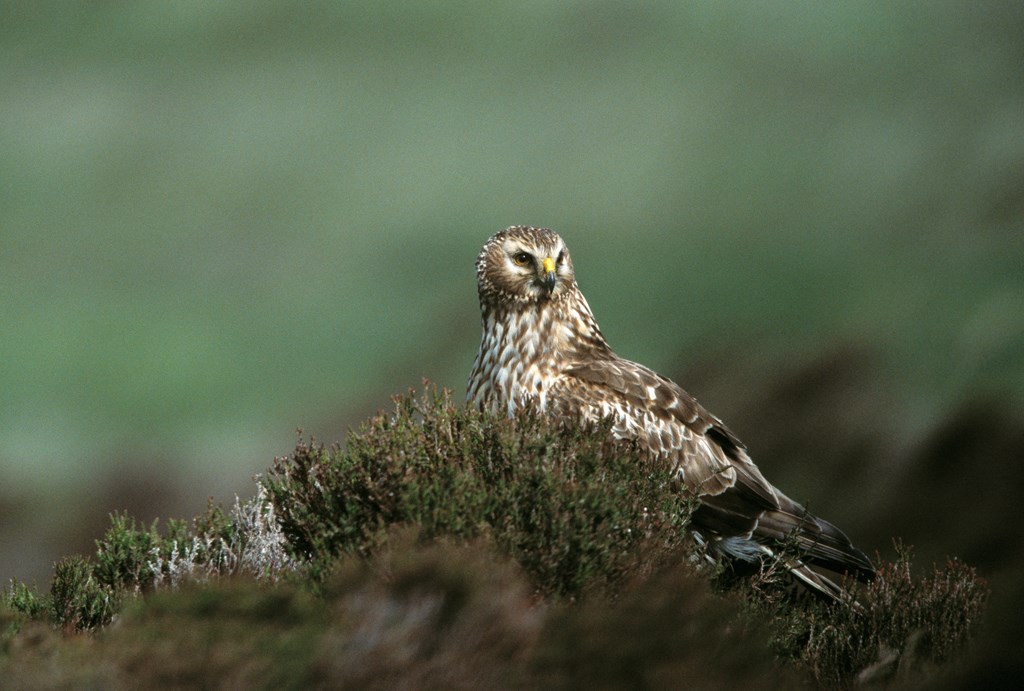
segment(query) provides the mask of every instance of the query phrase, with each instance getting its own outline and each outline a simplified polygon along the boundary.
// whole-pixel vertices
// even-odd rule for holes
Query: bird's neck
[[[552,367],[574,364],[584,352],[592,356],[594,349],[607,348],[607,344],[583,295],[576,289],[556,298],[522,305],[483,306],[482,311],[484,333],[482,342],[492,341],[492,345],[508,351],[508,355],[514,362],[526,365],[550,363]]]

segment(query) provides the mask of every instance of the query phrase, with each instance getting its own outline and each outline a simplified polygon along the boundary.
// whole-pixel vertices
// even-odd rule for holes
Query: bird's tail
[[[835,601],[853,601],[831,574],[846,574],[866,583],[875,575],[875,568],[866,555],[854,546],[845,534],[832,524],[811,514],[803,507],[780,494],[780,508],[765,510],[756,515],[746,514],[746,524],[717,497],[705,497],[694,516],[694,528],[711,551],[735,563],[748,565],[744,570],[783,568],[799,583],[814,593]],[[735,530],[742,525],[746,530]]]

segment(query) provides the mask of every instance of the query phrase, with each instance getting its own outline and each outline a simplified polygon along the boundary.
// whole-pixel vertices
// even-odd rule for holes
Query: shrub
[[[93,569],[96,580],[114,590],[121,589],[140,591],[152,585],[153,575],[148,566],[152,550],[160,542],[155,523],[147,529],[137,527],[136,522],[125,514],[111,514],[111,526],[101,540],[97,541],[96,563]]]
[[[55,565],[55,572],[50,594],[50,606],[54,622],[64,629],[69,631],[94,630],[109,623],[120,607],[123,597],[123,591],[102,582],[95,575],[94,566],[90,561],[77,556],[64,559]]]
[[[398,684],[436,685],[511,675],[525,686],[647,683],[655,685],[752,683],[770,673],[775,686],[790,687],[793,673],[773,674],[767,646],[818,685],[841,686],[917,673],[953,658],[975,632],[989,591],[973,570],[955,559],[920,579],[911,576],[910,551],[897,544],[897,561],[882,564],[874,581],[851,594],[857,603],[834,604],[793,596],[784,566],[786,552],[748,579],[726,569],[706,569],[687,537],[688,520],[697,500],[678,489],[659,463],[644,459],[631,444],[612,441],[608,426],[584,427],[526,412],[512,419],[468,409],[430,388],[422,395],[397,397],[393,412],[379,414],[350,435],[344,448],[300,440],[292,456],[277,458],[252,499],[226,510],[214,505],[191,522],[169,521],[164,533],[117,513],[92,558],[71,557],[58,562],[50,590],[44,595],[15,581],[0,597],[0,669],[49,670],[37,687],[73,678],[86,686],[130,686],[137,670],[157,658],[153,684],[233,679],[246,686],[274,670],[281,685],[360,683],[381,674]],[[110,623],[130,600],[129,616],[105,638],[116,650],[105,658],[63,658],[70,671],[45,665],[47,643],[10,655],[25,621],[38,619],[67,632],[94,632]],[[190,660],[215,640],[219,662],[212,676],[197,677]],[[717,574],[718,594],[708,588],[708,571]]]
[[[858,595],[858,602],[851,606],[838,606],[815,602],[794,603],[759,595],[747,601],[758,616],[772,621],[774,647],[781,656],[791,659],[807,669],[817,683],[832,686],[848,684],[853,680],[874,682],[941,664],[963,649],[977,630],[989,593],[987,585],[972,568],[955,559],[948,560],[944,568],[934,567],[930,575],[916,579],[911,572],[911,550],[896,542],[897,561],[882,563],[875,578]],[[758,586],[755,578],[751,591]]]
[[[524,567],[540,593],[574,598],[591,588],[607,588],[679,554],[695,499],[673,488],[671,478],[658,463],[642,459],[631,445],[612,441],[607,427],[583,427],[525,411],[513,419],[475,411],[454,403],[448,393],[429,390],[421,397],[396,397],[394,413],[378,415],[349,436],[345,447],[300,442],[292,456],[277,459],[263,482],[295,557],[309,562],[317,578],[323,578],[338,555],[368,556],[379,546],[389,526],[416,525],[423,540],[446,536],[467,540],[485,534]]]

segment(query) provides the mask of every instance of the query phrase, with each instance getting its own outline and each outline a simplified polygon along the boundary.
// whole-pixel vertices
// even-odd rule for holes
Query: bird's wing
[[[765,508],[778,506],[777,490],[769,484],[750,460],[742,443],[714,416],[678,385],[637,363],[617,358],[608,358],[578,363],[564,370],[566,382],[564,396],[568,396],[571,404],[590,417],[613,416],[617,433],[638,439],[646,449],[673,462],[685,483],[703,495],[717,495],[739,484],[745,489],[744,496]]]
[[[702,504],[694,516],[694,523],[717,538],[731,555],[749,559],[757,553],[771,552],[763,546],[792,539],[806,560],[839,572],[850,572],[868,578],[875,572],[870,560],[835,526],[814,516],[769,483],[749,457],[743,444],[725,425],[676,384],[641,365],[615,357],[582,362],[566,369],[562,395],[576,412],[592,419],[612,415],[616,434],[638,440],[645,449],[671,462],[685,483],[700,492]]]

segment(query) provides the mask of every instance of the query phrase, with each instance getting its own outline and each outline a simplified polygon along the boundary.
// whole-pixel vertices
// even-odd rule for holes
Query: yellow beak
[[[549,294],[554,290],[557,278],[555,261],[552,257],[547,257],[543,260],[542,264],[544,275],[544,284]]]

